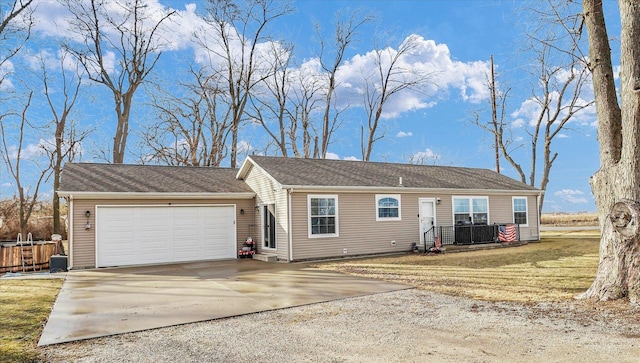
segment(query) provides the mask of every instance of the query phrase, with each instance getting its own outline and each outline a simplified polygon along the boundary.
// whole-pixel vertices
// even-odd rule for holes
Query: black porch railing
[[[468,224],[452,226],[435,226],[424,233],[425,249],[427,251],[432,247],[436,246],[436,240],[439,240],[442,246],[451,245],[461,245],[482,244],[502,242],[514,242],[520,240],[520,225],[511,223],[500,223],[502,224],[480,225],[472,225]]]

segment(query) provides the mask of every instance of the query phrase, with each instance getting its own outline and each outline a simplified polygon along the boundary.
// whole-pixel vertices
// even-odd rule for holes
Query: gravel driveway
[[[42,348],[48,362],[324,362],[533,362],[638,362],[640,355],[640,327],[638,310],[628,310],[621,316],[582,302],[568,302],[560,304],[540,304],[529,306],[518,304],[484,302],[442,295],[415,289],[411,289],[247,315],[238,317],[165,328],[52,346]]]

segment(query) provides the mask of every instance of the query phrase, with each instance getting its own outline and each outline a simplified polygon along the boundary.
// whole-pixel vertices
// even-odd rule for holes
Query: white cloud
[[[248,141],[241,140],[243,141],[239,141],[237,145],[237,153],[240,154],[249,152],[254,149]]]
[[[597,126],[595,104],[587,105],[594,99],[593,86],[588,73],[586,79],[582,80],[583,84],[579,91],[574,108],[585,107],[574,113],[570,119],[569,123],[585,126],[589,126],[593,127]],[[542,100],[537,100],[532,97],[522,102],[517,110],[511,113],[513,127],[521,127],[526,125],[535,126],[541,113],[542,108],[541,104]],[[554,79],[550,81],[552,86],[556,85],[560,88],[573,74],[578,80],[582,71],[579,69],[560,69],[553,75]],[[568,115],[569,108],[573,93],[576,92],[576,82],[574,81],[568,86],[556,120],[558,122]],[[560,97],[560,92],[553,90],[549,92],[548,110],[549,114],[554,114],[558,111],[556,106]],[[546,114],[541,123],[546,123]],[[536,90],[541,96],[543,90]]]
[[[396,137],[400,138],[413,136],[413,133],[409,131],[410,132],[399,131],[396,136]]]
[[[62,70],[70,70],[73,71],[66,76],[68,77],[77,77],[78,75],[82,76],[83,70],[77,59],[63,49],[61,48],[57,50],[41,48],[35,53],[25,53],[23,56],[28,66],[33,70],[39,71],[43,65],[47,71],[59,72]],[[112,71],[115,64],[115,56],[112,52],[104,57],[109,70]]]
[[[429,164],[441,159],[441,155],[435,152],[431,149],[428,148],[424,151],[416,152],[410,156],[410,162],[414,164]]]
[[[360,159],[354,156],[346,156],[348,157],[344,157],[343,160],[358,161],[360,161]]]
[[[328,152],[327,152],[325,156],[325,159],[340,160],[340,159],[339,155],[334,153]]]
[[[399,65],[407,71],[397,77],[396,81],[415,79],[416,75],[428,75],[429,80],[417,89],[405,89],[397,93],[386,102],[382,118],[395,118],[406,112],[433,107],[439,99],[447,98],[450,89],[458,89],[463,100],[468,102],[477,103],[485,99],[489,96],[485,81],[489,67],[487,62],[479,61],[466,63],[453,60],[449,50],[446,44],[438,44],[433,40],[426,39],[421,36],[413,34],[406,38],[404,42],[411,41],[416,45],[411,52],[404,55],[399,59]],[[337,81],[336,100],[338,108],[351,107],[364,107],[364,96],[367,89],[367,79],[374,80],[371,76],[376,74],[378,66],[376,52],[372,50],[361,54],[357,54],[345,61],[336,74]],[[388,48],[381,50],[383,68],[390,62],[390,58],[397,53],[397,49]],[[315,59],[308,59],[300,66],[311,69],[320,74],[319,61]],[[381,87],[371,80],[368,86],[371,93],[371,87]],[[313,66],[306,65],[311,62]]]
[[[194,29],[203,19],[195,15],[195,5],[191,4],[186,5],[184,10],[176,10],[176,14],[164,20],[162,19],[174,9],[161,4],[156,0],[146,0],[138,10],[138,23],[144,34],[149,35],[154,31],[152,48],[162,51],[181,49],[185,49],[191,46],[190,40]],[[40,0],[33,15],[34,19],[33,30],[42,35],[54,38],[59,38],[67,42],[80,44],[84,43],[84,35],[78,28],[77,21],[72,13],[57,0]],[[107,63],[106,68],[111,72],[116,68],[115,54],[108,44],[120,44],[120,32],[113,26],[109,26],[110,23],[121,24],[133,28],[132,24],[134,17],[130,15],[131,2],[120,0],[104,2],[102,6],[98,11],[98,17],[103,25],[101,29],[103,36],[103,54],[106,58]],[[161,26],[154,30],[155,27],[162,20]],[[87,6],[86,2],[82,5]]]
[[[588,203],[587,199],[582,191],[575,189],[564,189],[554,193],[554,195],[558,197],[565,202],[573,204],[577,204]]]
[[[22,148],[20,152],[20,156],[21,160],[26,161],[36,161],[40,158],[46,155],[45,150],[52,150],[53,144],[54,139],[47,140],[40,138],[38,142],[29,144]],[[16,145],[8,145],[8,156],[13,160],[17,159],[18,155],[18,149]]]
[[[0,91],[4,91],[9,90],[14,88],[13,82],[9,78],[14,71],[14,65],[10,60],[6,60],[3,64],[0,65]]]

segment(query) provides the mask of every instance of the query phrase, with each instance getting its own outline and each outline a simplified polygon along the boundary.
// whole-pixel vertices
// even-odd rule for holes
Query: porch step
[[[278,258],[277,259],[277,255],[273,254],[254,254],[253,256],[253,260],[254,259],[266,262],[277,262]]]

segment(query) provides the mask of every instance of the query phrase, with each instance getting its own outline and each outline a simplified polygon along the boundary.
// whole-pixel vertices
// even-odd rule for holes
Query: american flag
[[[514,224],[506,224],[508,225],[503,225],[499,226],[499,228],[498,239],[502,242],[513,242],[517,240],[516,225]]]

